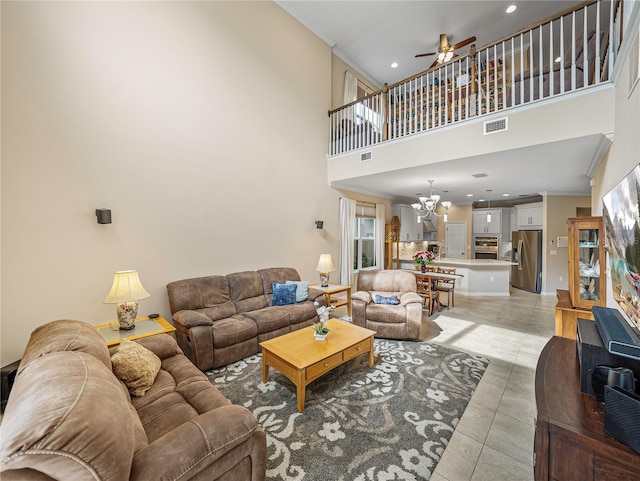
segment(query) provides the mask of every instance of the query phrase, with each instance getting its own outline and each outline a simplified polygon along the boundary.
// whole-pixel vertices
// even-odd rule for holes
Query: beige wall
[[[625,55],[621,57],[624,66],[616,83],[615,96],[615,132],[614,139],[608,154],[599,167],[594,177],[595,185],[592,191],[592,211],[594,215],[602,215],[603,211],[602,198],[622,180],[632,169],[640,163],[640,82],[630,96],[629,91],[630,55]],[[640,2],[636,2],[635,7],[631,15],[631,23],[635,22],[635,29],[627,35],[638,35],[638,23],[640,23]],[[607,267],[607,306],[611,307],[615,306],[612,295],[609,271]]]
[[[587,196],[544,196],[543,215],[545,219],[545,227],[543,231],[543,274],[542,293],[549,295],[555,295],[557,289],[568,289],[568,247],[557,247],[557,237],[567,237],[568,233],[567,219],[576,216],[576,207],[590,207],[591,197]]]
[[[156,312],[169,317],[165,284],[181,278],[276,266],[294,266],[305,279],[316,279],[315,265],[320,253],[329,252],[338,260],[338,198],[343,194],[328,187],[326,168],[327,132],[331,82],[331,49],[272,2],[2,2],[2,217],[1,366],[20,358],[29,334],[37,325],[59,318],[81,319],[96,324],[113,320],[116,306],[102,304],[116,270],[135,268],[151,297],[140,302],[140,314]],[[113,224],[98,226],[93,210],[104,207],[112,209]],[[313,221],[324,220],[324,230],[317,230]]]

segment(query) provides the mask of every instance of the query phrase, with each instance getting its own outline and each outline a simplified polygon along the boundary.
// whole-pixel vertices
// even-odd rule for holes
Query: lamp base
[[[120,325],[120,330],[130,330],[134,329],[135,325],[135,320],[137,316],[138,306],[138,301],[129,301],[131,302],[117,303],[117,315],[118,321]]]
[[[327,272],[320,272],[321,287],[328,287],[329,275],[329,273]]]

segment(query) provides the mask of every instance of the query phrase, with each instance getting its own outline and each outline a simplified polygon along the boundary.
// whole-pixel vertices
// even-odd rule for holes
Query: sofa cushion
[[[169,336],[162,334],[141,339],[136,341],[153,351],[161,359],[162,365],[153,385],[143,397],[135,397],[130,400],[136,409],[150,443],[172,430],[203,413],[220,407],[229,405],[230,401],[221,394],[217,389],[213,388],[207,377],[201,372],[193,369],[193,365],[181,352],[174,339]]]
[[[295,284],[297,288],[296,291],[296,302],[305,302],[308,298],[309,291],[308,289],[309,285],[309,281],[293,281],[287,280],[284,284]]]
[[[274,331],[281,328],[287,328],[290,323],[290,319],[288,311],[283,307],[269,307],[262,309],[244,313],[245,316],[251,319],[256,323],[258,330],[258,334]],[[288,307],[295,307],[293,306],[285,306]]]
[[[134,396],[143,396],[146,392],[153,385],[155,378],[161,367],[161,361],[154,353],[135,342],[123,340],[118,347],[116,351],[111,357],[112,369],[114,373],[127,387],[130,393]]]
[[[198,311],[204,314],[212,320],[222,319],[234,315],[236,311],[234,303],[231,301],[228,282],[225,276],[209,276],[197,278],[188,279],[172,282],[167,285],[167,290],[169,297],[170,307],[172,314],[184,310],[189,310]]]
[[[37,358],[53,352],[64,351],[71,351],[84,352],[97,358],[107,367],[111,370],[111,363],[108,349],[104,340],[93,325],[85,322],[72,320],[59,320],[50,322],[38,327],[32,332],[20,364],[19,372],[30,362]]]
[[[307,321],[316,322],[319,320],[317,314],[317,307],[310,301],[306,301],[304,302],[282,307],[289,315],[289,321],[291,325],[302,323]]]
[[[273,294],[272,287],[273,283],[285,283],[287,280],[292,281],[300,281],[301,279],[296,269],[287,267],[274,267],[272,268],[267,268],[258,270],[257,273],[262,279],[264,294],[268,297]]]
[[[407,312],[405,307],[393,305],[375,304],[369,304],[366,309],[366,320],[384,323],[399,323],[406,324],[407,320]]]
[[[245,313],[249,311],[254,311],[268,307],[268,301],[264,291],[262,279],[258,273],[253,271],[246,271],[226,275],[229,285],[231,299],[235,306],[237,313]]]
[[[224,347],[231,346],[256,337],[258,333],[258,327],[254,321],[242,315],[238,314],[230,318],[218,320],[214,322],[212,327],[213,331],[213,340],[215,347]]]
[[[119,480],[128,479],[136,445],[135,421],[137,416],[132,417],[128,395],[110,369],[92,355],[81,352],[52,352],[33,360],[25,365],[17,377],[6,408],[2,424],[2,442],[0,448],[1,470],[30,469],[44,473],[54,479],[84,479]]]
[[[270,306],[282,306],[294,304],[296,303],[296,297],[297,285],[293,284],[283,284],[273,283],[273,294],[271,299]]]

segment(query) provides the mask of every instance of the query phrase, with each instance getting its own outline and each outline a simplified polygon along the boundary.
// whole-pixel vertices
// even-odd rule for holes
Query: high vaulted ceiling
[[[415,58],[416,54],[432,52],[438,49],[440,33],[446,33],[451,45],[472,36],[476,37],[476,46],[481,47],[579,3],[575,1],[525,0],[471,0],[379,1],[277,0],[276,3],[327,43],[335,54],[380,87],[385,83],[391,84],[409,77],[429,68],[436,57]],[[515,12],[508,14],[504,11],[511,3],[518,6]],[[470,50],[468,46],[460,49],[459,53],[466,54]],[[398,64],[397,69],[390,68],[393,62]]]
[[[436,57],[415,58],[416,54],[437,51],[440,34],[447,33],[450,45],[472,36],[476,37],[475,45],[479,48],[580,3],[575,1],[501,0],[490,1],[478,0],[376,1],[275,0],[279,5],[329,45],[335,54],[379,87],[401,81],[429,68]],[[503,193],[511,193],[511,202],[528,201],[539,193],[562,195],[590,195],[589,179],[585,174],[602,142],[598,136],[590,135],[580,139],[571,139],[512,151],[510,157],[505,154],[458,159],[422,167],[372,175],[331,183],[334,187],[376,195],[404,202],[413,202],[417,193],[428,194],[428,179],[435,179],[434,188],[440,195],[445,188],[450,199],[457,205],[475,203],[491,189],[492,207]],[[486,170],[491,176],[486,179],[475,179],[471,174]],[[507,15],[506,10],[512,3],[518,7],[514,13]],[[467,45],[456,52],[463,56],[470,51]],[[476,165],[482,164],[484,168],[468,166],[471,161]],[[465,197],[468,192],[474,192],[475,198]],[[395,61],[397,68],[390,68]],[[562,162],[553,161],[562,157]],[[470,175],[455,175],[464,172]]]

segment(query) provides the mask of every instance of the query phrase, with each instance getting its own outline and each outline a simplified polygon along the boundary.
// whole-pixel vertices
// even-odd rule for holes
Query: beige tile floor
[[[471,297],[456,295],[454,308],[427,317],[426,310],[423,319],[423,339],[488,358],[490,364],[457,427],[432,477],[431,481],[533,481],[533,446],[535,413],[534,380],[536,364],[540,353],[554,332],[556,297],[543,296],[512,288],[510,297]],[[336,309],[335,315],[343,314]]]

